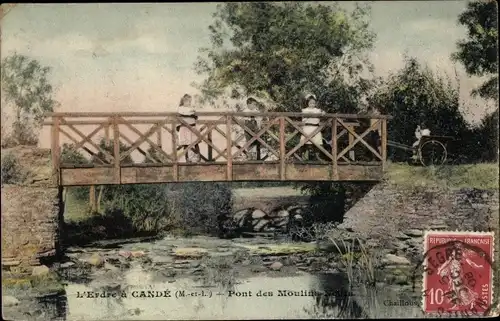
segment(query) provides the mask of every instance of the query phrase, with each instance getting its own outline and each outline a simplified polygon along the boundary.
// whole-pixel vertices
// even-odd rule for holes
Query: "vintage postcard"
[[[7,320],[199,320],[403,318],[497,316],[500,311],[498,139],[498,41],[497,2],[479,0],[471,1],[190,2],[168,3],[1,4],[1,191],[2,317]]]

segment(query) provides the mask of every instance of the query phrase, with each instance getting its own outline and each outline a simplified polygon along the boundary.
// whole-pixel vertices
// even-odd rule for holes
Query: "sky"
[[[60,111],[167,111],[175,109],[181,97],[186,92],[196,94],[196,90],[191,86],[192,82],[203,80],[192,69],[200,48],[210,45],[208,27],[212,21],[218,3],[110,4],[19,4],[8,12],[1,21],[1,57],[17,52],[37,59],[43,64],[52,68],[51,81],[56,90],[56,98],[61,104]],[[471,98],[469,92],[482,81],[467,76],[461,65],[452,63],[449,57],[456,48],[456,42],[465,36],[465,29],[457,23],[457,18],[466,6],[466,1],[372,1],[371,28],[377,35],[375,47],[369,55],[375,67],[376,75],[386,75],[403,67],[403,53],[408,53],[435,70],[446,72],[454,78],[457,69],[461,84],[461,97],[465,104],[474,106],[471,114],[466,115],[470,121],[478,121],[490,107],[484,100]],[[340,5],[348,8],[353,6],[353,2],[344,2]]]

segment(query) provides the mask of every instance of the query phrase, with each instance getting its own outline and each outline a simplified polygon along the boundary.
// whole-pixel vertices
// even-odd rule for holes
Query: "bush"
[[[231,214],[232,206],[232,194],[230,185],[228,183],[206,182],[192,182],[188,183],[176,185],[174,189],[177,195],[178,201],[178,207],[174,210],[178,211],[180,226],[188,232],[192,234],[207,234],[220,236],[224,232],[222,227],[225,219]]]
[[[32,146],[36,146],[38,142],[38,138],[36,133],[33,127],[26,121],[15,121],[12,125],[12,132],[6,135],[3,135],[1,145],[2,148],[8,148],[21,145]]]
[[[139,184],[137,185],[122,185],[106,186],[103,197],[105,209],[110,212],[114,212],[121,211],[137,232],[157,233],[175,226],[175,220],[168,202],[169,200],[165,184]]]
[[[2,184],[12,184],[21,183],[25,179],[25,174],[16,156],[8,152],[4,157],[1,158],[1,180]]]

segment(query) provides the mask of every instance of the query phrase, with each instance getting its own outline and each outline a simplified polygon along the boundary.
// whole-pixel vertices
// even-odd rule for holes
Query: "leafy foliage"
[[[24,171],[15,155],[10,153],[6,153],[1,159],[1,181],[2,185],[5,184],[14,184],[22,182],[24,179]]]
[[[10,103],[14,106],[16,118],[13,125],[15,132],[13,137],[17,139],[16,134],[22,140],[22,135],[26,135],[26,124],[31,121],[36,128],[43,118],[45,112],[51,112],[56,108],[58,104],[53,98],[53,89],[48,80],[50,68],[42,65],[36,60],[16,53],[3,59],[1,65],[1,75],[2,93],[6,103]],[[24,144],[24,141],[19,141],[18,144]]]
[[[77,149],[76,151],[74,144],[70,144],[64,143],[61,149],[61,163],[74,164],[90,164],[89,160],[84,157]]]
[[[374,36],[368,29],[368,23],[364,20],[368,9],[359,7],[351,13],[342,10],[335,4],[321,5],[298,2],[288,2],[278,3],[267,2],[263,3],[227,3],[220,5],[214,16],[214,23],[209,27],[212,47],[201,50],[207,57],[200,57],[196,65],[197,72],[207,74],[207,78],[199,87],[204,96],[214,99],[224,94],[226,88],[241,88],[247,95],[251,94],[272,100],[276,111],[297,111],[302,108],[298,103],[306,91],[312,91],[318,94],[320,103],[325,109],[342,111],[356,110],[359,104],[358,97],[371,83],[359,76],[362,70],[370,67],[363,52],[372,47]]]
[[[1,144],[2,148],[7,148],[14,147],[19,145],[32,146],[36,146],[38,141],[37,134],[33,130],[31,124],[25,121],[14,121],[12,125],[12,131],[10,132],[5,131],[2,136],[2,140]]]
[[[488,80],[479,87],[474,90],[473,94],[478,95],[484,98],[489,98],[498,100],[498,27],[497,14],[498,10],[496,1],[473,1],[468,3],[467,10],[462,13],[458,18],[458,22],[467,28],[468,35],[466,40],[462,40],[457,43],[458,51],[452,55],[452,59],[459,61],[463,64],[468,74],[478,76],[490,76]]]
[[[114,154],[114,144],[113,140],[106,140],[105,138],[101,138],[98,145],[100,149],[97,153],[92,156],[92,162],[99,164],[112,164],[111,160],[107,159],[106,154],[102,152],[105,151],[111,156],[115,155]],[[120,155],[125,152],[127,152],[131,147],[120,141],[119,144]],[[121,164],[128,164],[133,163],[133,161],[130,154],[121,160]]]
[[[179,203],[177,209],[179,217],[179,222],[181,227],[192,234],[197,233],[216,235],[223,232],[220,227],[226,217],[231,213],[232,205],[232,196],[230,184],[224,183],[212,182],[208,183],[204,182],[191,182],[185,183],[175,189],[178,194],[178,199]]]
[[[142,185],[116,185],[106,188],[103,198],[104,200],[106,211],[111,212],[121,212],[131,222],[131,226],[134,226],[137,231],[142,232],[158,232],[169,226],[172,227],[173,222],[169,222],[170,216],[170,208],[168,203],[169,199],[165,185],[161,184],[146,184]]]
[[[476,154],[480,161],[498,161],[499,143],[498,144],[499,130],[499,111],[498,107],[495,111],[485,116],[478,127],[473,130],[472,140],[477,144],[476,149],[477,150]]]

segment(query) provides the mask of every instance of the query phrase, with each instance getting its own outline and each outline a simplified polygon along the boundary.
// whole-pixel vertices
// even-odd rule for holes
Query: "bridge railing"
[[[121,168],[135,166],[173,166],[174,177],[178,177],[178,166],[210,164],[225,164],[227,180],[231,180],[233,163],[279,163],[280,178],[285,180],[285,167],[287,163],[318,164],[329,164],[334,177],[339,166],[350,165],[385,166],[387,141],[387,120],[391,117],[380,115],[324,114],[281,113],[197,112],[198,119],[195,126],[189,126],[181,115],[174,113],[138,113],[132,112],[110,113],[61,112],[49,114],[45,124],[51,126],[51,144],[53,171],[57,181],[61,168],[98,167],[113,167],[115,181],[119,184]],[[86,164],[70,163],[66,160],[61,160],[61,148],[65,140],[75,150],[87,154],[89,160]],[[189,129],[195,139],[187,148],[179,145],[177,130],[180,125]],[[320,123],[312,133],[305,133],[303,127],[302,118],[320,118]],[[313,161],[304,160],[304,147],[308,141],[312,143],[320,158]],[[187,151],[196,145],[200,146],[200,160],[187,165],[185,158]],[[373,130],[378,131],[381,141],[380,150],[369,137]],[[256,127],[252,127],[248,121],[252,116],[261,123]],[[312,138],[320,132],[323,138],[322,144]]]

